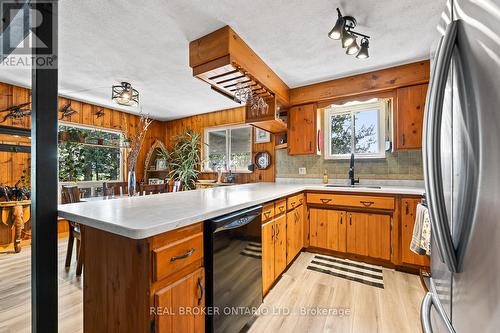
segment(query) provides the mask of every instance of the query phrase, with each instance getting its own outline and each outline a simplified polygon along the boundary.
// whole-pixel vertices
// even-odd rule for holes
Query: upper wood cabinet
[[[418,204],[421,200],[420,198],[402,198],[401,203],[401,259],[402,263],[406,264],[422,266],[429,266],[429,256],[424,256],[418,255],[410,250],[410,244],[412,240],[414,223],[415,223],[416,208]]]
[[[422,135],[424,111],[428,84],[421,84],[397,89],[397,107],[395,108],[394,123],[394,127],[395,131],[394,136],[394,145],[396,150],[415,149],[420,149],[422,146]]]
[[[310,155],[319,154],[321,148],[319,144],[320,141],[319,120],[316,104],[308,104],[290,108],[288,115],[288,151],[289,155]]]

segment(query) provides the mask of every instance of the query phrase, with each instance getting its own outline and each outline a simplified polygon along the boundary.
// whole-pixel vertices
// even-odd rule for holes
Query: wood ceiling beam
[[[295,105],[339,99],[362,94],[368,94],[385,91],[401,87],[421,84],[429,82],[430,72],[430,62],[428,60],[408,64],[389,68],[356,75],[295,88],[290,90],[290,105]]]

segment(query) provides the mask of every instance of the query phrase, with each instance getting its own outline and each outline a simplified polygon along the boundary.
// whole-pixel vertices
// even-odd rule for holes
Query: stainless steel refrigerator
[[[446,26],[432,61],[431,80],[427,98],[424,129],[423,151],[426,194],[432,223],[431,258],[431,281],[430,291],[422,301],[421,318],[424,332],[486,333],[500,331],[500,0],[450,0],[442,16]]]

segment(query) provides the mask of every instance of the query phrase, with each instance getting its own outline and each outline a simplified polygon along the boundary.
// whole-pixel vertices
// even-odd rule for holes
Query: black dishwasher
[[[262,251],[261,220],[262,206],[255,206],[206,221],[204,225],[205,243],[206,297],[207,314],[206,319],[206,332],[211,333],[236,333],[246,330],[253,321],[255,310],[262,304]]]

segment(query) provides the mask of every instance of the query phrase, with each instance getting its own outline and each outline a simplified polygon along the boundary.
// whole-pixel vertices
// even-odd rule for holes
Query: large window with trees
[[[119,132],[94,128],[76,126],[67,124],[60,124],[59,129],[58,158],[59,182],[76,182],[119,181],[122,177],[122,149],[120,149],[120,143],[123,135]]]
[[[381,158],[385,157],[385,142],[386,132],[385,119],[387,108],[387,101],[378,99],[365,102],[352,102],[339,106],[333,105],[325,109],[325,159],[342,159],[349,158],[352,152],[358,158]]]
[[[219,127],[209,128],[205,129],[205,134],[204,164],[203,171],[208,172],[214,172],[221,168],[223,171],[244,172],[249,172],[248,167],[252,162],[252,127],[248,125],[239,126]]]

